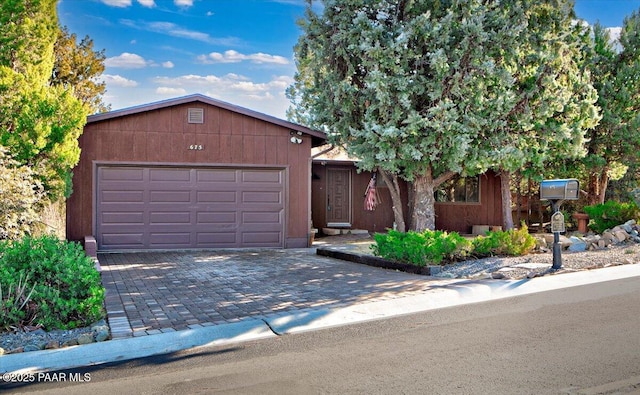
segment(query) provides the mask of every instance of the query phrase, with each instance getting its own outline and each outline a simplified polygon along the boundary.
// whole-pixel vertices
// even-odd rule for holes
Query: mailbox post
[[[540,196],[541,200],[550,200],[553,213],[551,219],[551,230],[554,235],[553,252],[553,261],[552,270],[556,270],[560,269],[562,265],[561,252],[561,247],[559,241],[559,234],[565,231],[564,216],[560,211],[560,206],[564,200],[577,200],[579,197],[579,182],[575,179],[555,179],[551,180],[545,180],[541,182],[540,189]]]

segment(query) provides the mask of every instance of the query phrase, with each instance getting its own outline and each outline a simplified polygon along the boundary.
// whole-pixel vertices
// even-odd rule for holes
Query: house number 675
[[[195,145],[191,144],[193,145],[189,145],[188,149],[191,150],[203,150],[204,148],[204,146],[202,145]]]

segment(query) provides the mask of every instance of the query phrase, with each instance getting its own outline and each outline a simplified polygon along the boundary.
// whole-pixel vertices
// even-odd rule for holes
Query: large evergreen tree
[[[326,0],[323,15],[316,15],[310,9],[302,25],[303,33],[296,47],[298,73],[289,93],[295,105],[289,116],[296,120],[327,131],[332,141],[346,146],[350,153],[361,159],[360,167],[367,170],[380,169],[384,174],[405,179],[413,184],[411,229],[418,230],[435,228],[434,189],[458,173],[474,176],[492,167],[507,171],[516,166],[544,163],[551,150],[561,148],[564,154],[576,152],[587,124],[580,116],[593,115],[594,94],[571,58],[578,52],[563,40],[569,33],[563,30],[571,8],[566,0],[488,2],[477,0],[406,1],[400,0],[352,1]]]
[[[638,154],[640,150],[640,12],[637,11],[625,18],[618,43],[612,42],[607,30],[598,24],[593,27],[593,44],[588,50],[592,81],[599,93],[597,105],[602,109],[602,121],[588,134],[587,155],[580,163],[587,178],[588,204],[603,203],[608,183],[614,171],[629,166],[635,168],[640,162]]]
[[[596,105],[597,93],[591,84],[583,49],[589,40],[589,32],[581,25],[574,22],[572,3],[564,0],[524,0],[503,3],[519,13],[513,15],[526,26],[518,36],[515,46],[505,50],[502,60],[514,81],[510,94],[512,105],[508,112],[504,113],[498,122],[492,123],[487,137],[482,143],[492,162],[492,166],[501,176],[503,227],[513,228],[511,205],[511,175],[516,171],[527,177],[539,179],[545,174],[555,170],[547,168],[560,160],[581,158],[585,153],[585,134],[596,125],[600,117]]]

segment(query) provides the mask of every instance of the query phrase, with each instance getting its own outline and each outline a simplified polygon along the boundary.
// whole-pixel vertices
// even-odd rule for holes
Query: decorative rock
[[[635,220],[630,220],[621,225],[620,226],[625,232],[630,233],[633,231],[633,225],[635,225]]]
[[[572,242],[570,239],[563,235],[560,235],[559,240],[560,243],[563,249],[566,249],[571,246]]]
[[[78,344],[82,345],[85,344],[93,343],[94,342],[94,338],[92,333],[82,333],[77,339]]]
[[[573,251],[576,252],[580,251],[584,251],[588,248],[586,242],[579,238],[571,235],[570,239],[572,243],[568,248],[569,251]]]
[[[613,233],[608,231],[605,231],[602,235],[602,240],[606,241],[605,242],[605,245],[608,245],[614,242],[615,237]]]
[[[3,349],[5,348],[0,347],[0,356],[5,354],[7,352]]]
[[[52,340],[46,344],[45,349],[58,349],[60,346],[60,342],[55,340]]]
[[[616,231],[614,234],[618,242],[623,242],[629,237],[628,233],[623,230],[618,230],[620,231]]]
[[[96,332],[95,339],[96,342],[101,342],[107,340],[109,337],[109,331],[107,326],[107,329],[103,329]]]
[[[66,347],[75,346],[79,344],[77,339],[71,339],[62,343],[62,347]]]
[[[25,352],[38,351],[42,349],[39,345],[35,344],[27,344],[27,345],[23,347],[23,352]]]
[[[491,273],[491,277],[494,279],[504,279],[505,277],[505,276],[502,272],[498,271]]]
[[[11,350],[7,353],[10,354],[20,353],[24,352],[25,348],[23,347],[18,347],[16,348]]]
[[[536,243],[536,247],[539,249],[547,248],[547,242],[545,238],[541,236],[535,236]]]

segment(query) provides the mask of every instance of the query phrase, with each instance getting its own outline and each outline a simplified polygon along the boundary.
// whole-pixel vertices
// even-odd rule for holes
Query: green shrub
[[[32,323],[41,325],[47,329],[70,329],[87,325],[100,319],[103,315],[104,290],[101,284],[100,275],[96,269],[93,260],[87,256],[79,244],[59,240],[53,236],[44,236],[38,238],[26,237],[19,241],[7,241],[0,243],[0,279],[4,287],[19,284],[19,279],[26,277],[33,288],[29,304],[35,315]]]
[[[471,242],[455,232],[448,233],[441,231],[408,232],[404,233],[392,230],[385,234],[378,234],[374,235],[375,243],[371,247],[375,255],[391,260],[411,264],[422,267],[428,264],[438,264],[449,263],[465,259],[471,255],[475,257],[483,257],[497,255],[519,256],[531,252],[535,246],[535,238],[528,233],[528,228],[524,225],[519,229],[504,231],[487,232],[487,236],[478,236]]]
[[[467,255],[470,246],[470,242],[455,232],[448,233],[441,231],[408,232],[404,233],[393,230],[391,230],[386,234],[376,234],[374,237],[376,242],[372,247],[374,254],[383,258],[400,262],[407,263],[422,267],[428,264],[437,264],[459,260]]]
[[[473,254],[478,257],[497,255],[517,256],[524,255],[532,251],[536,244],[535,238],[529,234],[527,226],[523,224],[520,229],[513,229],[506,231],[500,231],[488,232],[486,236],[479,236],[474,239],[472,243],[473,247]]]
[[[28,303],[33,292],[33,287],[28,292],[28,279],[20,277],[17,284],[5,284],[3,288],[2,280],[0,283],[0,332],[4,330],[8,330],[12,327],[20,327],[24,322],[28,323],[33,316],[29,310]]]
[[[602,233],[606,230],[626,222],[632,219],[637,220],[640,216],[640,210],[634,202],[622,203],[610,200],[603,204],[599,204],[591,206],[585,206],[584,209],[585,213],[588,214],[590,219],[589,228],[597,233]]]

